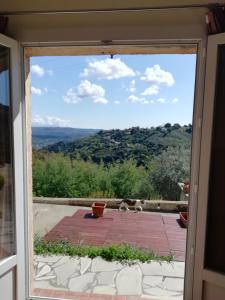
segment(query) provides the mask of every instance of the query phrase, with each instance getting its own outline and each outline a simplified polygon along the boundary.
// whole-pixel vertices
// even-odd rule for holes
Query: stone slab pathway
[[[49,256],[34,256],[35,279],[34,284],[34,293],[40,295],[45,290],[49,298],[49,293],[64,293],[64,299],[79,299],[83,297],[68,298],[69,296],[78,294],[87,296],[94,295],[107,295],[113,297],[109,299],[123,299],[135,296],[135,299],[170,300],[179,300],[183,299],[184,269],[184,262],[175,261],[170,263],[164,262],[160,262],[143,263],[137,262],[130,265],[117,262],[108,262],[99,257],[92,259],[87,257]],[[108,299],[107,296],[104,297],[100,299]]]

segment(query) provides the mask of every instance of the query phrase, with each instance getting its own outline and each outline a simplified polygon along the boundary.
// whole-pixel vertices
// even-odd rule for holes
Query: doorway
[[[72,97],[74,97],[74,93],[79,93],[79,89],[75,91],[71,90],[67,92],[70,92],[66,95],[67,99],[70,95],[71,96],[74,101],[78,99],[77,94],[75,94],[75,98]],[[141,102],[147,101],[149,101],[143,98],[145,97],[142,97],[142,100],[141,99],[141,97],[137,98],[139,97],[135,95],[134,94],[132,98],[130,98],[131,103],[132,101],[137,103],[140,99]],[[54,122],[54,119],[46,118],[44,119],[37,115],[36,118],[36,122],[42,122],[46,121],[52,123],[50,122]],[[164,124],[167,126],[163,126],[164,128],[159,129],[158,127],[158,130],[165,130],[167,128],[166,130],[170,129],[174,129],[174,128],[171,128],[172,127],[175,125],[175,127],[177,126],[176,124]],[[39,96],[42,92],[38,86],[33,86],[33,93],[37,95],[39,94]],[[54,295],[58,296],[57,295],[57,292],[59,297],[61,292],[61,297],[66,297],[65,291],[60,289],[56,291]],[[159,199],[158,199],[156,203],[155,205],[156,211],[158,208],[158,210],[162,209],[163,211],[163,202],[162,205],[160,201],[158,201]],[[38,263],[39,264],[39,268],[43,268],[44,266],[46,270],[47,269],[46,266],[43,265],[42,264],[44,262],[42,261],[37,261],[36,263],[36,267],[38,267]],[[116,59],[112,53],[115,53],[116,51],[115,49],[114,52],[112,52],[112,51],[113,50],[108,51],[108,56],[110,53],[110,59]],[[44,292],[40,290],[36,290],[38,294],[36,295],[39,296],[43,296],[45,295],[40,293],[43,293],[45,293]],[[40,75],[42,71],[41,70],[37,68],[38,64],[34,64],[35,67],[36,65],[36,72],[38,75],[38,71]],[[179,99],[173,98],[172,100],[171,98],[171,103],[173,102],[174,104],[179,101]],[[162,104],[164,103],[164,99],[162,98],[157,98],[161,100],[157,102]],[[107,99],[103,97],[105,95],[101,95],[102,102],[104,101],[105,103],[107,100]],[[187,132],[191,130],[191,128],[187,126],[188,127],[184,129],[186,130],[187,128]],[[50,270],[48,275],[47,273],[46,276],[55,276],[51,274],[50,275],[51,271]],[[97,102],[99,102],[96,97],[91,100],[93,100]],[[142,105],[152,104],[154,103],[142,103]],[[37,210],[34,214],[34,218],[35,217],[35,213],[37,213],[36,217],[38,215],[38,211]],[[52,297],[52,290],[47,296],[50,296],[50,293]],[[144,50],[145,52],[149,51],[149,48],[147,51],[145,47]],[[59,210],[62,211],[62,206],[60,206]],[[114,105],[118,105],[121,103],[114,103]],[[135,88],[134,86],[130,86],[130,88]],[[43,158],[44,157],[40,158],[42,161],[43,163]],[[86,49],[85,50],[88,54],[88,50]],[[51,76],[50,74],[52,72],[48,72],[50,73],[48,75]],[[176,131],[178,129],[180,128],[175,128]],[[130,53],[131,49],[130,51],[129,49],[129,55]],[[47,70],[49,71],[51,71],[51,69]],[[61,119],[59,120],[58,118],[58,121],[61,121]],[[48,204],[46,203],[41,203],[44,204]],[[155,92],[156,93],[157,93],[156,89]],[[105,271],[103,270],[103,272],[107,272]],[[137,49],[134,50],[137,51]],[[46,228],[46,226],[43,227]],[[54,229],[57,230],[57,228]],[[40,244],[37,245],[40,246]],[[41,264],[42,267],[40,267]],[[64,296],[62,296],[63,293]],[[127,87],[128,89],[128,84]],[[114,100],[117,101],[119,100]],[[186,194],[188,193],[183,193]],[[58,220],[59,221],[62,219]],[[103,283],[102,285],[104,286]],[[132,96],[131,94],[130,96]],[[152,100],[151,98],[150,100]],[[103,102],[102,104],[104,104]],[[123,198],[125,198],[124,196]],[[57,225],[56,223],[55,225]],[[37,268],[35,269],[37,270]],[[147,274],[146,276],[148,276]],[[196,52],[196,49],[195,50]],[[32,69],[31,70],[32,72]],[[131,85],[131,82],[130,83]],[[93,86],[92,87],[93,89]],[[80,88],[81,90],[81,87]],[[143,92],[144,94],[144,91]],[[39,136],[40,138],[40,135]],[[80,153],[79,154],[80,156]],[[190,178],[189,179],[190,181]],[[190,182],[189,183],[190,185]],[[191,204],[191,201],[190,202]],[[52,224],[51,225],[52,227]],[[179,270],[179,267],[178,268]],[[40,276],[39,277],[40,279]],[[182,281],[182,278],[181,279]]]

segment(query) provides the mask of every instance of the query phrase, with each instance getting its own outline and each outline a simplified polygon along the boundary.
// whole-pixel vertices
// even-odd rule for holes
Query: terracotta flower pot
[[[92,215],[96,217],[102,217],[104,212],[105,206],[106,208],[106,203],[98,202],[93,202],[92,207]]]
[[[183,188],[183,192],[186,194],[189,194],[190,190],[190,185],[188,184],[184,184]]]
[[[179,213],[180,217],[180,220],[182,224],[186,227],[187,227],[188,223],[188,213],[186,212],[181,212]]]

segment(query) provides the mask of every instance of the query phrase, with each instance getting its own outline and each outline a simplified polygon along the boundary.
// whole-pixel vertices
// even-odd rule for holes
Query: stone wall
[[[106,202],[107,204],[107,208],[113,208],[118,209],[119,205],[119,204],[122,199],[111,199],[95,198],[97,199],[89,198],[56,198],[38,197],[34,197],[33,200],[34,203],[51,204],[64,205],[77,206],[81,206],[90,207],[94,201]],[[148,211],[155,211],[172,212],[187,211],[188,203],[188,201],[179,201],[157,200],[145,200],[145,204],[143,206],[143,210]]]

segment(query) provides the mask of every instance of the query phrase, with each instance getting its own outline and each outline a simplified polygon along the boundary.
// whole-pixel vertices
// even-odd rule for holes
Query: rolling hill
[[[61,141],[63,142],[74,141],[81,138],[90,136],[95,134],[100,130],[98,129],[82,129],[78,128],[60,127],[32,127],[32,139],[33,149],[40,149],[49,145],[57,143]]]
[[[135,127],[122,130],[117,129],[109,130],[101,130],[93,135],[68,142],[64,140],[49,146],[43,148],[43,150],[50,152],[61,153],[68,155],[73,159],[81,159],[85,161],[89,160],[98,163],[102,162],[107,165],[113,163],[121,163],[127,160],[133,159],[137,162],[137,166],[143,165],[144,167],[148,162],[150,157],[153,156],[159,155],[169,147],[173,147],[190,148],[191,144],[192,126],[190,125],[181,126],[177,124],[172,125],[168,123],[163,126],[144,128]]]

